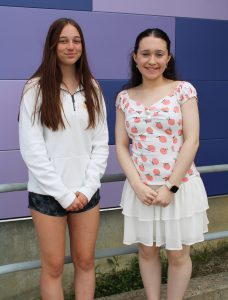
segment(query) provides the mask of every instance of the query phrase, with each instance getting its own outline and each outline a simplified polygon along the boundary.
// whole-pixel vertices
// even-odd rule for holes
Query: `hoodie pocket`
[[[88,155],[82,155],[78,156],[63,158],[58,158],[53,160],[53,163],[56,170],[59,175],[60,175],[63,182],[68,188],[78,188],[82,186],[83,186],[85,179],[85,174],[90,158]]]

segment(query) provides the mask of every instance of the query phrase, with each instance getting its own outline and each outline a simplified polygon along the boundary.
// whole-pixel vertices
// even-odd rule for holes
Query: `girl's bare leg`
[[[94,300],[95,282],[95,271],[94,260],[96,240],[98,231],[99,221],[99,204],[96,207],[88,211],[77,214],[69,214],[68,219],[71,247],[71,254],[72,258],[75,268],[75,299],[80,300]]]
[[[34,210],[31,210],[33,219],[39,242],[40,248],[40,253],[42,266],[41,271],[40,285],[41,295],[43,300],[63,300],[63,292],[61,282],[63,269],[64,265],[65,249],[65,245],[66,227],[67,221],[66,217],[55,217],[46,215],[38,212]]]
[[[190,256],[190,247],[188,246],[183,246],[183,248],[184,249],[175,251],[176,250],[167,250],[167,254],[169,263],[168,274],[167,300],[182,300],[190,279],[192,270],[192,264]]]
[[[139,261],[140,271],[144,286],[146,295],[148,300],[160,300],[161,277],[161,273],[160,252],[160,248],[158,247],[153,246],[151,247],[140,244],[139,247]]]

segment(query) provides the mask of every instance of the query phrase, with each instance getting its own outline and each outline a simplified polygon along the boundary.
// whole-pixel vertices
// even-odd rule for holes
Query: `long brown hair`
[[[94,128],[96,124],[96,117],[99,118],[104,115],[101,102],[101,92],[97,82],[96,84],[89,67],[86,52],[85,43],[82,31],[79,25],[72,19],[65,18],[61,18],[54,21],[50,27],[47,35],[44,48],[42,61],[36,72],[32,75],[30,79],[37,77],[39,78],[39,93],[41,93],[42,98],[42,102],[38,110],[40,120],[42,125],[44,125],[54,131],[65,128],[65,127],[62,115],[63,109],[60,97],[60,86],[62,82],[62,73],[58,63],[56,50],[60,35],[64,27],[69,24],[75,27],[78,31],[80,35],[82,46],[82,54],[78,61],[75,63],[75,67],[79,81],[79,85],[83,88],[89,117],[88,128]],[[37,110],[38,100],[37,96],[35,107],[35,111]]]

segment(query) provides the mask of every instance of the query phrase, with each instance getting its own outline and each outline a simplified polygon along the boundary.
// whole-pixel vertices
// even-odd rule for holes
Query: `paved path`
[[[183,299],[190,300],[228,300],[228,272],[224,272],[226,273],[222,273],[211,275],[205,276],[191,279],[186,295]],[[95,300],[146,300],[145,294],[143,290],[134,291],[121,294],[107,297],[98,298]],[[162,285],[162,295],[161,300],[165,300],[166,289],[166,285]]]

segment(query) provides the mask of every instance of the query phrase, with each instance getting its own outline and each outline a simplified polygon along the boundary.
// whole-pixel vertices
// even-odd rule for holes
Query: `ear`
[[[134,61],[135,61],[136,65],[137,63],[137,57],[135,53],[133,52],[132,56]]]
[[[167,62],[168,64],[172,56],[171,53],[168,57],[168,60]]]

